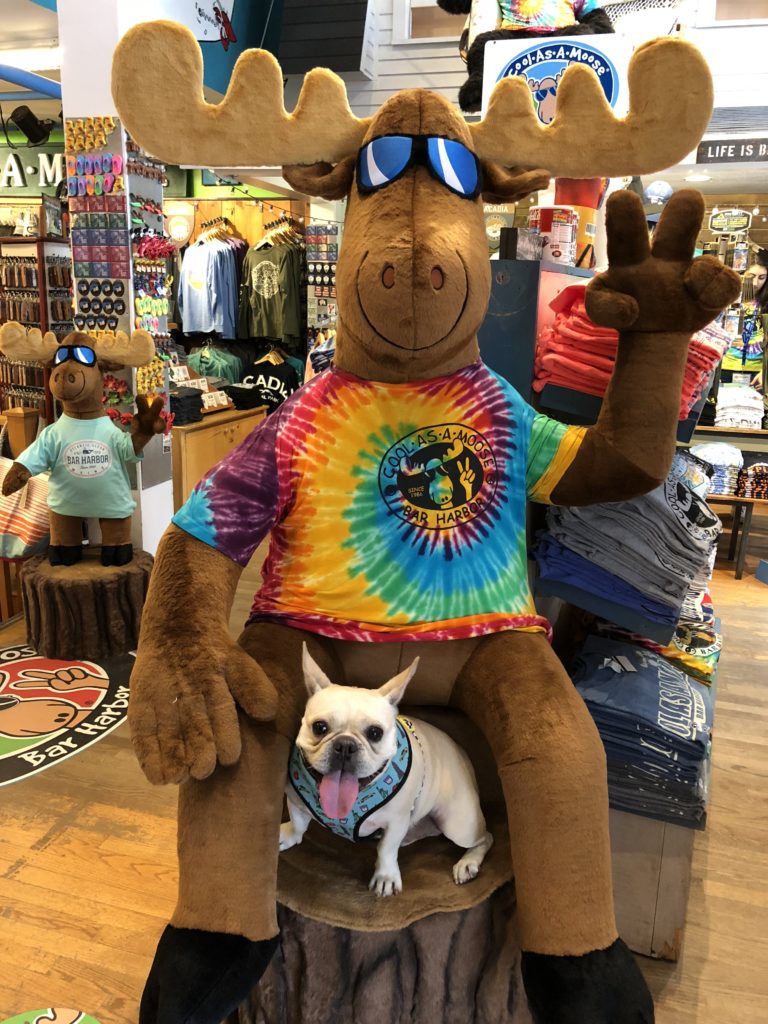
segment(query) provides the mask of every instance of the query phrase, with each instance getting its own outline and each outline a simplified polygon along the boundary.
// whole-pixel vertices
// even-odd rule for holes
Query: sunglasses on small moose
[[[360,149],[357,164],[357,182],[359,191],[365,194],[374,192],[384,188],[400,178],[410,167],[418,165],[426,167],[432,176],[453,193],[473,201],[481,193],[482,181],[480,162],[475,154],[460,142],[438,136],[414,135],[389,135],[375,138]]]
[[[58,366],[70,359],[86,366],[93,366],[96,362],[96,356],[94,350],[85,346],[72,346],[62,345],[56,351],[53,357],[53,365]]]

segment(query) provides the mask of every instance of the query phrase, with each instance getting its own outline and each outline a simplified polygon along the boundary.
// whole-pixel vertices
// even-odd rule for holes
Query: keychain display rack
[[[51,331],[61,338],[72,331],[72,300],[71,253],[69,243],[58,239],[11,237],[0,239],[0,321],[17,320],[28,328],[37,327],[44,333]],[[11,362],[0,355],[0,411],[12,408],[35,408],[46,424],[55,419],[54,405],[48,386],[49,372],[35,364]]]

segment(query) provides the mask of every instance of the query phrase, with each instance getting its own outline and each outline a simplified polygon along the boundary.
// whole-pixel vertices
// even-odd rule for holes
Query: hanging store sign
[[[40,195],[43,190],[54,191],[65,177],[65,166],[64,153],[59,149],[52,147],[20,147],[13,149],[5,146],[0,148],[0,198],[27,195]]]
[[[588,67],[595,73],[608,101],[617,114],[624,115],[628,107],[627,69],[631,53],[631,46],[622,36],[614,35],[549,38],[532,44],[530,39],[520,40],[496,40],[487,42],[484,53],[483,92],[482,112],[486,111],[492,90],[498,81],[506,77],[522,77],[530,88],[539,121],[545,125],[551,123],[555,116],[557,91],[564,72],[571,64],[580,64]]]
[[[768,138],[764,138],[732,139],[717,139],[702,141],[697,147],[696,164],[740,162],[768,162]]]
[[[714,213],[710,216],[709,225],[710,231],[718,233],[738,233],[748,231],[751,225],[752,220],[752,216],[749,212],[738,209],[728,209]]]

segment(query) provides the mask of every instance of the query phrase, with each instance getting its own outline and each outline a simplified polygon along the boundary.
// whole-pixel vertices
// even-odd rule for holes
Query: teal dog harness
[[[366,819],[386,804],[399,792],[409,775],[412,762],[412,750],[411,737],[414,733],[412,722],[403,716],[398,716],[396,725],[397,731],[397,749],[392,758],[371,777],[361,780],[360,790],[350,813],[344,819],[333,819],[326,816],[321,807],[319,796],[319,775],[311,768],[298,746],[293,746],[289,763],[289,778],[294,790],[317,821],[340,837],[353,841],[357,841],[380,838],[381,829],[368,836],[360,837],[360,829]]]

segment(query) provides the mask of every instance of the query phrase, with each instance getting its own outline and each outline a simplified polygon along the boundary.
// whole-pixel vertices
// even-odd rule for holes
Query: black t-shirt
[[[229,386],[226,390],[238,408],[254,408],[266,405],[271,413],[277,407],[299,387],[297,371],[287,362],[276,364],[266,361],[253,364],[246,374],[241,384]]]

